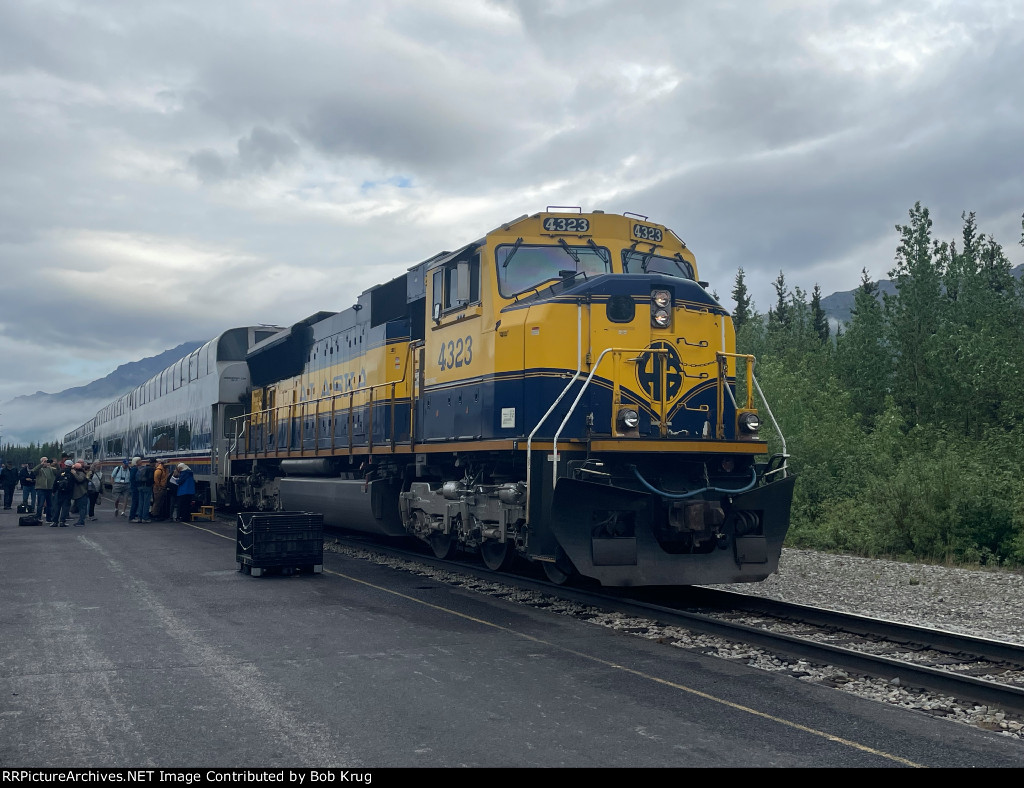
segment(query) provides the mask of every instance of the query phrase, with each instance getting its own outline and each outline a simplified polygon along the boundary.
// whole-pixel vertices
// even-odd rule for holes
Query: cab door
[[[484,402],[482,379],[490,370],[485,356],[481,351],[483,344],[483,309],[480,284],[480,254],[467,254],[443,260],[427,273],[428,302],[431,306],[424,347],[423,386],[421,397],[421,439],[473,440],[482,436]]]

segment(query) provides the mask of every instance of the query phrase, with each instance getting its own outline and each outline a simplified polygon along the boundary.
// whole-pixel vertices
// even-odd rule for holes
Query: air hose
[[[707,487],[685,493],[673,493],[659,490],[646,481],[636,467],[632,464],[630,467],[641,485],[651,492],[664,498],[672,500],[681,500],[691,498],[706,492],[730,495],[735,495],[747,492],[754,488],[757,483],[757,471],[755,466],[751,468],[751,482],[741,489],[729,489],[714,487]]]

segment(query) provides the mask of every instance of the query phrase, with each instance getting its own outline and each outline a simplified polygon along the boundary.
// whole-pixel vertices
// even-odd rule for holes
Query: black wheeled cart
[[[236,559],[238,570],[258,577],[270,570],[291,573],[295,571],[322,572],[323,564],[323,514],[303,512],[243,512],[238,514],[236,548]]]

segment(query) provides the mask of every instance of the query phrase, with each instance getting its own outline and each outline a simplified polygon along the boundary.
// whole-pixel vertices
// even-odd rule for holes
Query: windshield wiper
[[[680,267],[677,262],[677,266],[684,275],[684,278],[694,279],[692,267],[689,262],[682,257],[680,253],[676,252],[673,257],[683,264],[684,267]]]
[[[519,237],[516,241],[512,249],[502,264],[503,269],[507,267],[511,259],[521,246],[523,242],[523,238]]]
[[[639,241],[633,241],[628,251],[622,255],[623,261],[623,273],[629,274],[629,261],[632,255],[635,251]]]
[[[578,266],[581,264],[580,258],[579,257],[574,250],[571,249],[564,239],[559,238],[559,243],[572,258]]]
[[[611,258],[611,252],[598,246],[591,237],[587,239],[588,244],[595,252],[598,257],[606,265],[606,270],[610,270]],[[607,256],[603,254],[607,252]]]

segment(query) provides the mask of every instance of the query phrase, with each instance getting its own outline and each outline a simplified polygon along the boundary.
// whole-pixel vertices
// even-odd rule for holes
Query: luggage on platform
[[[19,526],[38,526],[42,524],[42,521],[34,514],[19,516]]]
[[[17,514],[28,514],[33,513],[31,508],[27,504],[23,503],[22,504],[18,504],[17,509]]]

